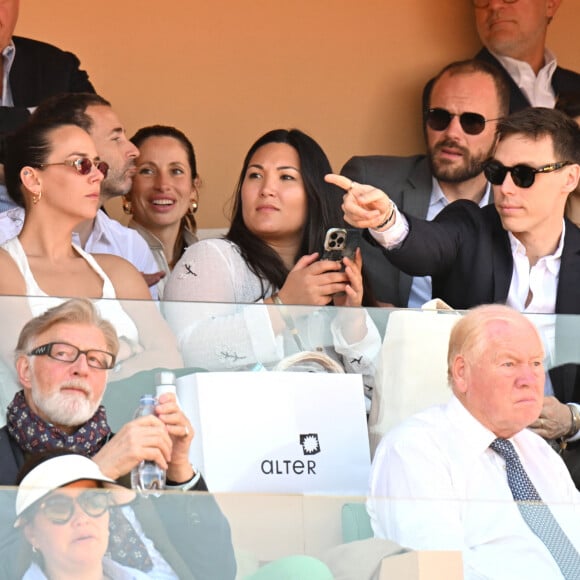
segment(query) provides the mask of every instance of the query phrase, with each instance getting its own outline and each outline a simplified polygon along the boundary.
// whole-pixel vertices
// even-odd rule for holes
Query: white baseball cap
[[[32,469],[22,480],[18,488],[16,503],[16,520],[13,527],[18,527],[23,523],[22,514],[35,503],[56,489],[81,480],[88,480],[100,482],[106,487],[115,491],[113,498],[116,505],[124,505],[131,502],[135,497],[135,492],[117,483],[102,472],[97,464],[89,458],[81,455],[71,454],[57,456],[44,461]]]

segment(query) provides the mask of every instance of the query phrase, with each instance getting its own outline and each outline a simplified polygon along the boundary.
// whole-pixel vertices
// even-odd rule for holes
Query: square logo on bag
[[[317,433],[311,433],[307,434],[300,434],[300,445],[302,446],[304,455],[313,455],[317,454],[321,451],[320,447],[319,438]]]

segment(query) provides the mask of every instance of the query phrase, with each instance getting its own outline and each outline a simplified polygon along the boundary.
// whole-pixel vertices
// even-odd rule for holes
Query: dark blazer
[[[204,493],[188,492],[175,492],[156,498],[138,498],[132,505],[147,537],[153,541],[156,547],[180,578],[189,578],[197,580],[232,579],[236,576],[236,566],[231,539],[229,524],[212,496]],[[11,527],[15,518],[15,492],[5,489],[0,492],[0,578],[20,578],[30,563],[29,551],[23,541],[22,535]],[[0,486],[14,486],[17,474],[25,459],[21,450],[4,427],[0,431]],[[196,491],[208,491],[202,477],[196,487]]]
[[[4,134],[13,131],[26,121],[29,114],[28,108],[37,106],[45,99],[60,93],[69,92],[95,92],[86,72],[80,69],[79,59],[73,54],[62,50],[50,44],[14,35],[13,39],[16,50],[15,58],[10,72],[9,80],[15,107],[0,107],[0,133]]]
[[[485,61],[494,65],[503,73],[510,89],[510,113],[525,109],[531,105],[507,71],[493,55],[484,47],[474,58]],[[552,78],[552,86],[556,96],[568,92],[580,92],[580,74],[557,66]]]
[[[431,223],[406,214],[410,228],[409,234],[399,249],[384,252],[389,260],[397,267],[412,275],[431,275],[433,279],[433,295],[442,299],[456,309],[466,309],[485,303],[505,303],[508,295],[513,269],[513,262],[508,235],[504,230],[494,204],[482,208],[469,201],[461,200],[447,206]],[[555,312],[559,314],[580,314],[580,229],[567,220],[557,291]],[[554,385],[555,394],[561,402],[580,401],[580,385],[577,379],[575,365],[565,365],[571,367],[566,370],[562,366]],[[574,321],[563,319],[561,323],[567,326],[574,325]],[[567,335],[578,335],[577,329],[566,330]],[[557,334],[562,335],[564,329],[557,328]]]

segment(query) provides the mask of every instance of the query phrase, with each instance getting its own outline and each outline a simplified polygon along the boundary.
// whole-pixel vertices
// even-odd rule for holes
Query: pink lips
[[[499,205],[498,208],[502,213],[507,214],[516,212],[522,210],[521,206],[511,205]]]

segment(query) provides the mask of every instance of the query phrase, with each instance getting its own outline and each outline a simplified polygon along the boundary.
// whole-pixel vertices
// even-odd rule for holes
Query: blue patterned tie
[[[580,556],[554,517],[548,506],[544,503],[523,467],[513,445],[509,440],[497,438],[489,446],[505,460],[508,484],[524,520],[531,529],[546,546],[561,570],[563,575],[567,580],[580,579]]]

